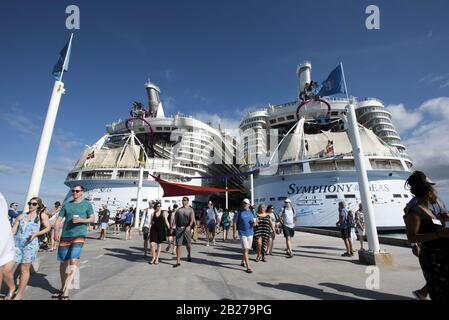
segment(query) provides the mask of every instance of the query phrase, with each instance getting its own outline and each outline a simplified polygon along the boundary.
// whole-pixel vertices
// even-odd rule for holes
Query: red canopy
[[[157,177],[153,176],[153,177],[160,185],[162,187],[164,192],[163,197],[184,196],[202,195],[206,195],[214,193],[235,192],[241,192],[244,190],[236,189],[228,189],[205,187],[195,186],[183,184],[169,182],[161,179]]]

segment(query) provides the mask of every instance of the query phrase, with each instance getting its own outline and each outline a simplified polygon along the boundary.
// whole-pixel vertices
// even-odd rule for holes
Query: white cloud
[[[435,120],[440,119],[443,117],[447,120],[449,120],[449,97],[438,97],[440,98],[435,98],[427,101],[422,104],[419,109],[422,113],[427,113],[432,116]]]
[[[401,134],[410,129],[416,126],[422,119],[422,115],[419,111],[411,112],[406,110],[404,104],[400,104],[396,105],[389,105],[385,108],[392,114],[392,121],[395,126],[397,131]]]
[[[422,83],[429,86],[433,86],[437,85],[440,89],[442,89],[446,87],[449,87],[449,73],[443,74],[436,74],[432,73],[425,76],[418,81],[418,83]]]
[[[440,97],[426,101],[412,113],[417,117],[423,119],[415,124],[417,125],[407,134],[403,140],[409,154],[413,160],[416,168],[425,172],[437,183],[438,190],[445,193],[449,193],[449,142],[448,144],[449,130],[448,122],[449,116],[449,97]],[[410,121],[405,112],[400,119],[396,119],[396,121]]]

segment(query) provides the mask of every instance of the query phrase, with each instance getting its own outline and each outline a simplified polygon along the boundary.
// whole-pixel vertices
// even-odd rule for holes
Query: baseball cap
[[[250,200],[246,198],[241,202],[248,204],[250,204]]]
[[[286,198],[284,202],[287,203],[291,203],[291,200],[287,198],[287,200]]]

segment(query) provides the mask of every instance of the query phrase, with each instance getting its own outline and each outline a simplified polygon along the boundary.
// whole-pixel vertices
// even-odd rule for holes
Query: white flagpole
[[[32,197],[36,197],[39,195],[40,187],[50,144],[57,114],[61,98],[65,91],[63,82],[57,80],[54,85],[53,90],[48,108],[48,110],[41,137],[32,174],[32,175],[25,203],[24,212],[28,211],[28,207],[27,203]]]
[[[33,197],[37,197],[39,193],[43,174],[45,169],[45,165],[52,136],[61,98],[65,91],[64,84],[62,81],[65,65],[70,54],[73,36],[72,32],[69,43],[62,67],[60,79],[56,80],[53,89],[49,104],[46,118],[40,140],[35,162],[29,187],[25,201],[24,212],[28,211],[28,207],[27,202]]]
[[[139,228],[140,222],[140,215],[142,196],[142,187],[143,183],[144,167],[143,165],[140,166],[139,175],[139,179],[137,193],[136,213],[135,218],[134,228]]]
[[[348,92],[342,63],[340,62],[346,93],[348,100],[348,104],[346,108],[348,119],[348,128],[351,139],[350,140],[352,147],[354,160],[358,176],[358,181],[361,200],[366,220],[366,233],[368,240],[369,251],[375,253],[380,253],[380,248],[374,214],[369,189],[369,182],[365,164],[365,159],[361,142],[355,110],[353,102],[349,100],[349,96]]]

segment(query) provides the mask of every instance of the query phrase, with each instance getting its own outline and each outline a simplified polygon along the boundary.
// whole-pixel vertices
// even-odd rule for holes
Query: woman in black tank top
[[[416,198],[406,209],[404,219],[406,224],[406,228],[408,240],[412,243],[421,243],[421,250],[419,256],[419,261],[426,281],[430,296],[432,300],[449,300],[449,229],[444,228],[444,220],[429,209],[431,203],[435,202],[436,198],[436,191],[432,184],[422,172],[417,171],[408,178],[407,182]]]

